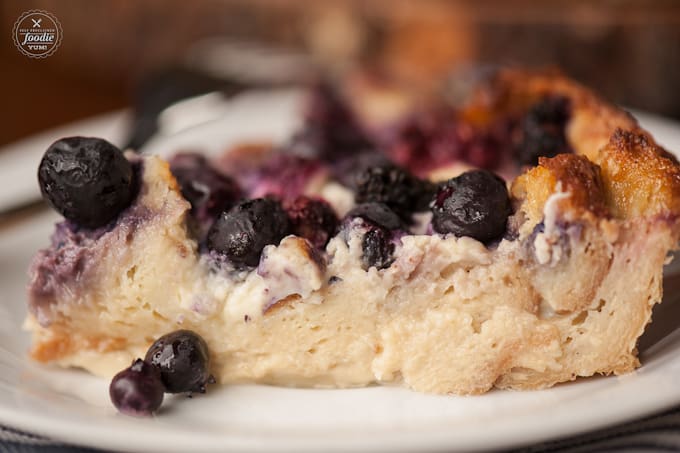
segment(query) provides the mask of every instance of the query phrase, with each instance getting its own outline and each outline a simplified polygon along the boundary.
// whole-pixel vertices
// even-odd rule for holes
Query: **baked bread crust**
[[[534,73],[510,69],[500,71],[490,83],[480,87],[463,109],[464,115],[477,121],[490,121],[494,115],[506,115],[525,110],[530,105],[545,96],[563,96],[570,100],[571,114],[566,130],[568,140],[575,153],[583,156],[600,167],[604,194],[609,212],[616,217],[621,219],[659,215],[674,216],[680,211],[680,168],[674,156],[657,144],[648,132],[642,129],[631,115],[607,103],[590,90],[557,73]],[[560,161],[549,164],[554,172],[562,172],[562,179],[568,176],[564,173],[571,171],[571,162]],[[577,184],[576,178],[569,177],[571,184]]]
[[[197,331],[210,346],[214,373],[220,382],[260,382],[284,385],[344,387],[396,382],[422,392],[476,394],[497,388],[536,389],[594,374],[624,374],[638,366],[636,343],[650,319],[653,305],[662,299],[662,271],[669,250],[675,249],[679,239],[680,167],[628,114],[607,104],[590,91],[560,75],[504,70],[473,94],[460,113],[469,121],[482,126],[496,117],[522,111],[542,96],[558,94],[571,100],[572,114],[565,133],[575,153],[544,158],[513,181],[510,190],[516,211],[508,224],[512,235],[491,249],[470,238],[412,235],[403,237],[392,265],[383,270],[360,268],[360,236],[331,239],[322,265],[303,239],[292,236],[266,249],[258,270],[234,282],[210,270],[185,226],[188,207],[165,163],[153,157],[144,160],[143,192],[132,209],[144,209],[148,216],[132,230],[116,229],[99,238],[112,253],[102,253],[92,274],[66,290],[49,292],[38,304],[35,290],[26,327],[33,332],[32,356],[38,361],[81,367],[108,377],[144,353],[154,338],[180,327]],[[44,270],[32,269],[33,291]],[[294,263],[295,279],[282,270],[285,263]]]

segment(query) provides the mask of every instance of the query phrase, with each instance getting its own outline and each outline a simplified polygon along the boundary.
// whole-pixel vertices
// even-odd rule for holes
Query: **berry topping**
[[[359,175],[360,175],[372,167],[389,165],[390,161],[385,155],[377,151],[370,151],[362,153],[348,156],[333,163],[330,167],[331,174],[337,181],[351,189],[356,190]]]
[[[435,231],[442,234],[452,233],[457,236],[469,236],[483,242],[488,242],[501,236],[505,231],[507,219],[511,211],[511,207],[506,185],[503,180],[491,172],[484,170],[472,170],[464,173],[446,182],[437,192],[432,209],[433,214],[432,225]]]
[[[227,212],[223,212],[217,219],[210,229],[207,236],[207,247],[211,250],[225,255],[236,268],[242,268],[248,266],[257,266],[262,251],[265,246],[271,244],[276,244],[290,232],[290,224],[287,214],[278,200],[270,198],[258,198],[240,203]]]
[[[408,219],[413,212],[427,209],[427,203],[422,200],[429,200],[433,194],[430,185],[415,177],[403,169],[394,165],[384,165],[368,168],[357,176],[356,199],[357,203],[372,202],[384,203],[404,219]]]
[[[296,156],[288,152],[278,152],[268,160],[248,178],[249,182],[249,194],[251,198],[274,196],[289,200],[293,199],[304,192],[310,180],[324,170],[319,160]]]
[[[390,230],[396,230],[402,228],[403,224],[400,218],[386,205],[382,203],[372,202],[368,203],[364,203],[356,206],[346,214],[346,219],[352,219],[358,217],[370,222],[377,226]]]
[[[164,396],[164,385],[161,379],[160,369],[140,359],[136,359],[130,367],[120,372],[113,377],[109,389],[110,398],[115,407],[123,414],[135,416],[149,416],[160,407]]]
[[[336,91],[329,84],[319,84],[311,93],[305,116],[305,124],[303,128],[293,139],[289,148],[296,154],[309,157],[317,157],[330,162],[340,159],[353,154],[360,153],[373,147],[370,141],[359,126],[357,120]]]
[[[464,124],[457,122],[454,112],[447,108],[434,108],[416,113],[397,126],[390,137],[388,137],[386,145],[388,153],[395,162],[418,173],[422,173],[445,164],[465,157],[465,149],[467,137],[467,129]]]
[[[395,250],[395,246],[392,240],[395,232],[404,228],[402,221],[388,206],[382,203],[372,202],[358,205],[347,213],[346,218],[349,220],[357,218],[362,219],[365,231],[362,241],[362,262],[365,270],[374,266],[379,269],[383,269],[389,267],[394,260],[392,256]]]
[[[179,393],[190,392],[205,393],[206,384],[214,383],[214,379],[209,373],[209,353],[205,341],[195,332],[188,330],[178,330],[165,335],[156,340],[147,352],[145,360],[157,367],[160,371],[160,377],[165,387],[165,391],[169,393]]]
[[[321,249],[325,247],[331,237],[335,235],[338,227],[338,218],[330,204],[323,200],[310,198],[305,196],[300,196],[292,203],[288,207],[287,211],[291,222],[292,233],[298,236],[308,239],[314,247]]]
[[[393,161],[418,175],[426,174],[431,170],[455,161],[464,161],[481,168],[492,169],[501,166],[506,158],[511,156],[513,149],[511,143],[512,123],[507,117],[492,121],[488,124],[474,126],[459,117],[453,109],[438,107],[419,112],[395,127],[390,134],[386,134],[383,141],[388,154]]]
[[[135,177],[132,166],[119,149],[101,138],[68,137],[57,141],[50,146],[44,155],[38,169],[38,178],[42,193],[51,206],[66,218],[81,226],[88,228],[97,228],[105,225],[118,216],[121,211],[130,205],[135,195]]]
[[[384,269],[389,267],[395,259],[392,256],[394,252],[395,246],[392,241],[391,232],[383,228],[372,226],[365,234],[362,241],[362,263],[365,270],[373,266],[379,269]]]
[[[192,214],[199,222],[210,222],[222,212],[229,209],[239,200],[241,193],[236,183],[229,177],[221,173],[211,166],[205,156],[193,153],[181,153],[174,156],[169,163],[171,171],[179,183],[183,197],[191,203]]]
[[[570,104],[568,98],[552,96],[544,98],[532,107],[526,115],[522,125],[522,138],[518,148],[518,158],[521,164],[536,165],[539,157],[553,157],[560,153],[572,152],[566,139],[565,128],[570,116]]]

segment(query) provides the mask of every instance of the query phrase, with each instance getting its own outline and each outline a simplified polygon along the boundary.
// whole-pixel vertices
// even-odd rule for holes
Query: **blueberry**
[[[432,225],[435,231],[442,234],[452,233],[457,236],[467,236],[472,237],[482,242],[488,242],[501,236],[505,231],[507,219],[511,211],[511,207],[506,185],[503,180],[491,172],[484,170],[472,170],[464,173],[448,181],[440,188],[435,197],[432,209],[433,214]]]
[[[395,230],[403,228],[403,223],[399,216],[392,211],[388,206],[382,203],[372,202],[357,205],[346,214],[346,219],[361,218],[387,230]]]
[[[399,216],[392,211],[389,207],[382,203],[373,202],[358,205],[347,213],[345,218],[346,222],[356,218],[360,218],[366,231],[362,239],[362,263],[365,270],[374,266],[379,269],[383,269],[389,267],[394,260],[392,256],[395,249],[392,239],[395,231],[403,230],[404,225]]]
[[[355,198],[358,203],[373,202],[384,203],[404,219],[408,219],[413,212],[427,209],[427,205],[423,206],[422,199],[431,197],[432,193],[428,193],[429,185],[397,166],[392,164],[367,168],[357,176],[357,182]]]
[[[372,150],[367,152],[347,156],[336,161],[329,168],[334,179],[352,190],[356,191],[359,175],[363,174],[369,167],[381,166],[390,164],[390,160],[383,154],[377,151]]]
[[[208,348],[204,340],[195,332],[188,330],[177,330],[161,337],[154,342],[147,352],[145,360],[160,369],[160,377],[167,393],[179,393],[190,392],[205,393],[205,388],[208,383],[213,383],[214,379],[209,373],[209,355]]]
[[[295,201],[288,206],[287,210],[291,223],[291,230],[293,234],[308,239],[316,248],[323,249],[331,237],[335,235],[338,227],[338,219],[332,207],[326,201],[318,199],[314,199],[304,196],[299,196]]]
[[[235,267],[240,268],[258,265],[261,252],[266,245],[276,244],[290,232],[290,222],[286,213],[279,201],[271,198],[258,198],[240,203],[227,212],[223,212],[217,219],[210,229],[207,236],[207,245],[208,249],[225,255]]]
[[[369,230],[364,235],[362,242],[362,260],[363,268],[366,270],[371,267],[376,267],[378,270],[388,268],[394,260],[393,255],[395,247],[392,241],[392,236],[391,232],[381,227],[369,226]]]
[[[524,118],[522,125],[521,141],[518,146],[518,158],[521,164],[536,165],[539,157],[552,157],[561,153],[571,152],[571,148],[567,142],[565,131],[566,124],[570,116],[570,104],[568,99],[563,97],[549,96],[534,104]]]
[[[170,169],[180,185],[181,192],[185,199],[190,202],[192,215],[200,222],[209,223],[222,212],[234,206],[241,196],[241,192],[236,183],[229,177],[221,173],[211,166],[205,156],[193,153],[181,153],[174,156],[170,161]]]
[[[70,137],[58,140],[50,146],[42,158],[38,171],[39,184],[43,195],[52,207],[70,221],[87,228],[97,228],[105,225],[118,216],[120,212],[131,204],[136,192],[135,177],[132,166],[119,149],[101,138]]]
[[[120,372],[113,377],[109,389],[110,398],[115,407],[122,413],[135,416],[149,416],[161,406],[165,389],[161,377],[161,373],[158,368],[141,359],[136,359],[130,367]]]

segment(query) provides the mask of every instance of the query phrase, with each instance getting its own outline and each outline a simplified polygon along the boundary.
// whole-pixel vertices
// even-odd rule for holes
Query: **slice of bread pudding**
[[[56,226],[51,246],[37,253],[30,270],[28,330],[33,334],[32,357],[38,361],[83,368],[108,377],[143,355],[155,339],[175,329],[189,329],[199,334],[210,348],[211,372],[220,383],[253,382],[290,386],[347,387],[395,383],[421,392],[479,394],[494,388],[537,389],[595,374],[624,374],[639,366],[635,346],[662,295],[662,270],[680,235],[680,166],[632,117],[561,75],[504,70],[482,83],[460,104],[414,101],[395,90],[344,87],[345,99],[326,86],[314,92],[302,130],[283,146],[242,146],[214,161],[184,153],[167,162],[152,156],[125,155],[131,170],[117,178],[135,191],[122,209],[111,208],[87,217],[62,209],[68,219]],[[59,185],[44,182],[43,190],[59,210]],[[377,112],[384,97],[404,111]],[[68,146],[87,148],[76,140]]]

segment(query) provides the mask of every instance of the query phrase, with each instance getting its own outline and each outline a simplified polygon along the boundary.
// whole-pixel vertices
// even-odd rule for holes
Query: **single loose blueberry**
[[[432,209],[433,214],[432,225],[436,232],[444,234],[451,233],[457,236],[467,236],[472,237],[482,242],[488,242],[499,237],[505,232],[507,219],[511,211],[511,207],[506,185],[503,180],[491,172],[484,170],[472,170],[464,173],[448,181],[440,188],[435,197]]]
[[[161,406],[165,390],[160,371],[158,368],[140,359],[136,359],[131,366],[115,375],[111,382],[109,389],[110,398],[115,407],[123,414],[135,416],[149,416]]]
[[[38,176],[41,192],[50,205],[67,219],[83,227],[94,228],[103,226],[118,216],[121,211],[130,205],[135,195],[136,189],[134,172],[130,163],[119,149],[103,139],[82,137],[71,137],[58,140],[48,148],[39,165]]]
[[[276,244],[290,232],[290,222],[287,214],[278,200],[270,198],[260,198],[243,202],[237,205],[228,212],[224,212],[219,216],[210,229],[207,236],[207,247],[211,250],[225,255],[234,266],[239,268],[258,266],[260,255],[265,246],[271,244]]]
[[[156,340],[147,352],[145,360],[160,369],[160,377],[167,393],[179,393],[190,392],[205,393],[206,385],[215,381],[209,373],[209,352],[205,341],[195,332],[188,330],[178,330],[163,336]]]

